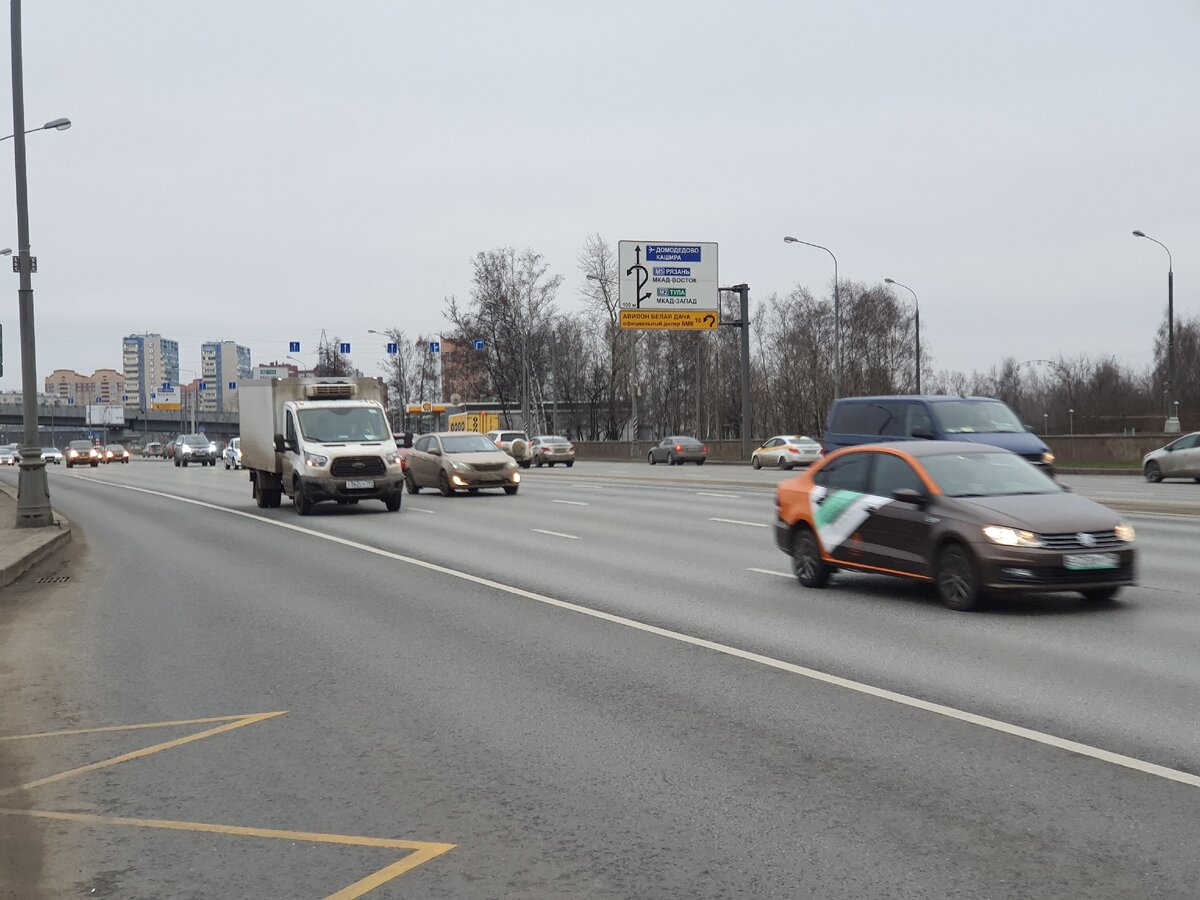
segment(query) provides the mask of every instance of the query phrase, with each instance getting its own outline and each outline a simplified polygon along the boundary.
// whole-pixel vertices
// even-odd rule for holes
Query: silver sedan
[[[768,439],[752,453],[751,464],[757,470],[763,466],[775,466],[785,469],[790,469],[799,465],[807,466],[821,458],[822,450],[820,443],[807,436],[799,435],[778,435]]]
[[[1179,438],[1167,445],[1145,455],[1143,459],[1143,474],[1147,481],[1156,483],[1168,478],[1191,478],[1200,483],[1200,432],[1193,432]]]

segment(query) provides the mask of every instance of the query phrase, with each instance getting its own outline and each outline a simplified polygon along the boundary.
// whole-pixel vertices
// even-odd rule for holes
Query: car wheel
[[[785,470],[790,469],[790,465],[787,462],[785,457],[781,454],[778,460],[777,465],[780,470]]]
[[[937,555],[935,582],[939,598],[948,608],[959,611],[969,611],[977,609],[982,599],[975,562],[968,551],[960,544],[951,543],[944,546]]]
[[[654,457],[653,452],[649,452],[647,458],[647,460],[650,466],[656,465],[656,461]]]
[[[706,460],[705,458],[700,458],[702,459],[697,460],[697,466],[701,466],[705,464]]]
[[[1144,476],[1146,480],[1151,483],[1158,483],[1162,481],[1162,475],[1161,470],[1157,463],[1151,461],[1146,464],[1144,468]]]
[[[294,483],[293,499],[293,504],[299,516],[307,516],[312,513],[313,503],[307,496],[302,484],[298,481]]]
[[[439,474],[439,490],[442,496],[447,497],[451,497],[454,495],[455,491],[449,480],[449,478],[444,471]]]
[[[409,493],[414,495],[419,494],[421,488],[416,483],[411,472],[407,472],[405,475],[405,486],[408,492]]]
[[[540,467],[539,468],[543,466],[544,462],[543,460],[539,458],[535,462],[536,467]]]
[[[666,459],[668,465],[676,465],[676,461],[673,452],[668,452],[667,457],[667,461]]]
[[[518,463],[520,467],[526,469],[530,468],[531,463],[529,460],[525,460]]]
[[[174,461],[175,468],[176,467],[180,467],[181,463],[179,459],[177,457]]]
[[[474,495],[479,493],[479,487],[468,487],[468,493]]]
[[[751,464],[753,469],[757,470],[761,469],[762,464],[760,458],[757,456],[753,456]]]
[[[230,465],[227,461],[224,466],[227,471],[231,470],[230,469]]]
[[[566,467],[570,468],[573,467],[574,462],[573,460],[565,463]],[[1200,482],[1200,478],[1198,478],[1197,481]]]
[[[89,465],[93,468],[97,468],[98,466],[98,462],[93,462]]]
[[[831,569],[822,559],[817,539],[812,530],[805,526],[799,526],[794,530],[792,543],[793,555],[793,571],[800,584],[807,588],[821,588],[827,584],[831,575]]]
[[[403,492],[397,491],[394,494],[384,500],[386,508],[388,512],[396,512],[401,509]]]
[[[1111,600],[1116,597],[1120,590],[1118,586],[1108,586],[1110,587],[1090,589],[1081,592],[1086,603],[1101,603]]]
[[[504,486],[504,490],[505,494],[509,495],[513,495],[517,494],[519,486],[517,484],[512,486]]]

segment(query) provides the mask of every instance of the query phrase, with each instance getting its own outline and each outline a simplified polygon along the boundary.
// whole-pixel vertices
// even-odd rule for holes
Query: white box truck
[[[243,469],[248,470],[253,496],[260,508],[279,507],[283,493],[290,497],[299,515],[309,515],[315,503],[326,501],[352,505],[362,499],[382,500],[390,512],[400,510],[404,482],[402,461],[381,401],[383,393],[378,378],[332,378],[324,379],[272,378],[239,383],[240,431]]]

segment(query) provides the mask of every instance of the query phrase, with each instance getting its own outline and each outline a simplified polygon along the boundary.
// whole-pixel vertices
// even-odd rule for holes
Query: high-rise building
[[[201,344],[201,381],[205,388],[200,392],[199,408],[200,412],[234,412],[238,411],[237,392],[237,381],[250,379],[252,374],[251,350],[232,341],[212,341]]]
[[[150,394],[155,392],[158,386],[163,383],[177,384],[179,377],[179,346],[177,341],[165,339],[160,334],[131,335],[124,338],[122,343],[126,406],[145,410],[151,408]]]
[[[72,370],[58,369],[45,378],[44,383],[46,393],[57,399],[82,408],[91,404],[112,405],[120,405],[125,394],[126,380],[121,373],[111,369],[98,369],[90,376],[80,374]]]

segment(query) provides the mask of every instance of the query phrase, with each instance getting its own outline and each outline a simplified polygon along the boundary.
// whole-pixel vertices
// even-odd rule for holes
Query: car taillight
[[[706,453],[708,452],[708,448],[705,444],[702,448],[702,452]]]
[[[681,445],[676,444],[674,448],[676,452],[681,452],[682,448]]]

